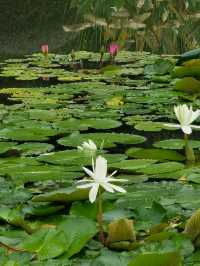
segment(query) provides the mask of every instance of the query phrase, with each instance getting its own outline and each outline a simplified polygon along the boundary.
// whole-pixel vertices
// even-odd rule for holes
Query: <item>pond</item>
[[[20,59],[9,59],[0,63],[0,192],[0,258],[4,265],[41,265],[73,265],[90,266],[103,265],[107,266],[168,265],[180,266],[184,258],[184,265],[200,265],[200,255],[196,250],[199,246],[199,224],[185,227],[186,222],[200,206],[200,169],[199,165],[200,155],[199,129],[191,133],[189,144],[195,158],[191,163],[186,157],[183,131],[164,125],[168,123],[178,123],[174,111],[174,107],[185,103],[196,110],[200,108],[198,80],[193,77],[199,76],[199,70],[190,70],[199,64],[198,60],[190,65],[175,66],[177,62],[177,57],[168,55],[156,55],[145,52],[120,51],[111,62],[109,53],[105,53],[102,60],[100,53],[81,51],[66,55],[37,53]],[[131,234],[121,239],[117,238],[115,233],[111,242],[105,248],[98,240],[96,222],[97,204],[88,202],[88,189],[76,189],[76,182],[86,176],[81,167],[91,168],[91,154],[85,153],[77,149],[83,142],[91,140],[97,145],[97,154],[105,157],[108,162],[109,173],[118,170],[114,178],[127,180],[122,186],[128,193],[103,193],[104,222],[105,232],[109,234],[108,224],[119,219],[127,224],[127,219],[134,220],[134,239],[129,238]],[[184,229],[188,232],[190,237],[183,233]],[[198,125],[198,117],[193,124]],[[159,260],[164,264],[156,264]]]

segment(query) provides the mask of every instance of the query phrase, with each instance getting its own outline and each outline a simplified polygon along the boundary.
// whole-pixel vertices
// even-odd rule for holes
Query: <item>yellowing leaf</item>
[[[200,235],[200,209],[196,211],[190,218],[187,222],[185,228],[184,233],[185,233],[190,236],[193,241]]]
[[[112,98],[106,102],[107,106],[112,107],[116,107],[120,106],[124,104],[123,97],[121,96],[116,96]]]

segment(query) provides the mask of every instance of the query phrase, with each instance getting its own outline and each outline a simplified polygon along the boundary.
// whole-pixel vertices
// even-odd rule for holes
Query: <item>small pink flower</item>
[[[115,43],[111,43],[113,44],[110,44],[109,48],[109,52],[112,57],[115,57],[117,54],[119,50],[119,45]]]
[[[45,44],[41,46],[41,51],[44,55],[48,55],[49,49],[48,45],[46,44]]]

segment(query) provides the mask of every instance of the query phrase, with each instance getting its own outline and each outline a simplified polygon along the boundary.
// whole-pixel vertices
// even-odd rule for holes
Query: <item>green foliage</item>
[[[185,226],[185,231],[184,231],[194,242],[200,234],[200,210],[197,210],[191,217],[187,222]]]
[[[108,42],[113,40],[119,42],[122,46],[126,45],[131,47],[131,40],[134,44],[132,46],[137,50],[147,50],[159,53],[180,53],[198,47],[199,38],[198,33],[199,22],[198,17],[199,4],[198,0],[173,1],[168,0],[156,2],[151,0],[142,1],[138,0],[133,1],[129,0],[113,0],[109,1],[103,0],[93,1],[95,0],[79,1],[71,1],[71,7],[76,13],[75,22],[71,25],[65,25],[64,29],[68,32],[70,37],[73,33],[74,41],[80,39],[79,48],[94,48],[99,50],[103,46],[107,46]],[[97,38],[91,38],[92,42],[88,41],[91,35]],[[85,39],[88,40],[85,44]]]
[[[133,260],[134,261],[128,264],[130,266],[140,266],[144,265],[153,266],[169,266],[167,265],[174,266],[182,266],[182,259],[179,253],[177,252],[174,252],[170,253],[165,253],[161,254],[157,253],[153,254],[144,254],[140,255]]]
[[[182,91],[172,90],[175,79],[168,74],[176,59],[172,56],[161,56],[138,52],[122,51],[116,56],[117,72],[110,68],[103,71],[97,69],[100,53],[80,51],[75,53],[77,65],[81,59],[85,68],[70,69],[70,55],[49,54],[48,61],[44,62],[43,54],[35,54],[24,59],[9,60],[1,65],[0,73],[3,79],[10,76],[20,79],[40,78],[44,76],[55,77],[57,85],[37,87],[32,81],[25,86],[7,87],[0,90],[1,101],[0,108],[0,218],[0,265],[39,266],[87,266],[91,265],[122,266],[137,262],[138,258],[146,260],[146,254],[153,254],[158,261],[168,261],[168,255],[175,252],[178,258],[180,253],[185,263],[198,262],[198,253],[196,259],[193,257],[196,251],[190,238],[183,234],[184,224],[200,204],[199,151],[200,146],[197,133],[189,142],[195,150],[197,164],[185,165],[185,157],[183,151],[185,144],[181,137],[181,132],[177,130],[170,130],[163,124],[174,121],[173,106],[184,103],[194,105],[195,110],[200,108],[198,94],[190,95]],[[115,242],[104,248],[98,240],[96,227],[97,205],[88,203],[88,189],[76,189],[77,181],[86,177],[86,173],[82,170],[83,165],[91,170],[92,157],[88,154],[76,148],[89,139],[94,140],[98,148],[97,155],[103,155],[108,161],[108,175],[117,170],[114,178],[128,180],[122,185],[128,193],[111,193],[103,192],[103,215],[105,235]],[[111,238],[109,230],[110,222],[114,227]],[[197,235],[194,242],[195,247],[199,246],[199,239]],[[105,53],[104,64],[108,63],[109,55]],[[134,228],[128,221],[134,221]],[[49,85],[42,83],[38,80],[36,84]],[[56,80],[65,79],[62,83]],[[119,235],[120,229],[122,234],[121,239]]]
[[[88,219],[84,218],[70,217],[66,217],[56,228],[48,229],[42,229],[33,234],[29,236],[20,244],[20,248],[22,248],[28,251],[36,253],[40,259],[44,260],[57,257],[65,252],[65,256],[68,258],[77,253],[84,247],[85,243],[95,235],[97,231],[94,223]],[[80,228],[80,222],[82,226]]]

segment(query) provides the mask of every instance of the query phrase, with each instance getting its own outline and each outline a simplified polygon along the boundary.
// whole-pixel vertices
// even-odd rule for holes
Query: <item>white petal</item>
[[[191,125],[191,128],[198,129],[200,129],[200,126],[195,125]]]
[[[89,193],[89,200],[91,203],[95,202],[97,195],[99,187],[99,186],[100,185],[95,183],[91,189]]]
[[[112,184],[111,183],[112,188],[117,191],[122,193],[126,193],[126,190],[116,185]]]
[[[95,172],[95,178],[98,179],[102,179],[106,177],[107,173],[107,161],[104,157],[100,156],[98,156],[96,160],[95,170],[94,174]]]
[[[83,145],[84,149],[86,150],[90,150],[90,148],[88,144],[86,143],[84,144]]]
[[[126,182],[129,180],[125,179],[111,178],[108,178],[108,182]]]
[[[195,120],[200,116],[200,110],[195,110],[197,111],[193,112],[191,121],[189,122],[191,123]]]
[[[83,169],[90,177],[94,178],[94,173],[92,171],[85,167],[83,167]]]
[[[191,106],[188,110],[189,111],[185,114],[185,118],[183,126],[184,125],[190,125],[191,124],[193,120],[192,121],[193,117],[193,111]]]
[[[76,147],[80,150],[83,150],[83,147],[79,146]]]
[[[178,129],[182,127],[178,124],[174,124],[166,123],[162,125],[164,125],[164,126],[173,128],[177,128]]]
[[[92,140],[90,140],[88,141],[91,149],[96,150],[97,150],[97,148],[95,144]]]
[[[115,170],[112,174],[107,177],[108,178],[113,177],[111,176],[115,175],[116,172],[117,174],[117,170]]]
[[[92,156],[92,165],[93,173],[95,171],[94,160]]]
[[[174,109],[174,111],[178,121],[181,123],[181,117],[180,104],[179,106],[175,106]]]
[[[81,189],[85,188],[89,188],[93,186],[94,184],[95,183],[92,183],[88,184],[84,184],[76,186],[77,188]]]
[[[83,183],[86,182],[84,183],[89,182],[94,182],[94,180],[93,179],[89,179],[83,178],[85,179],[79,180],[75,183]]]
[[[189,135],[190,134],[192,133],[192,130],[190,126],[182,126],[181,128],[184,133]]]
[[[178,120],[181,125],[187,125],[189,124],[189,120],[192,114],[191,109],[190,110],[186,104],[182,104],[184,105],[180,105],[176,107],[174,107],[174,109],[175,113]]]
[[[107,191],[111,193],[115,192],[114,191],[111,184],[107,183],[101,183],[100,185]]]

